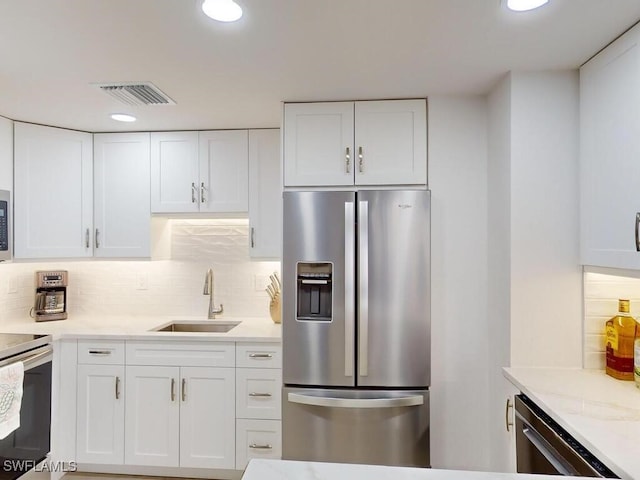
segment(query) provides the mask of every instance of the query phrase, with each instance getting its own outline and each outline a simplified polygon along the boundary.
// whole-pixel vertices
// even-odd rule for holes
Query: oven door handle
[[[0,363],[0,368],[20,361],[24,363],[24,370],[26,371],[51,361],[53,357],[53,348],[49,345],[11,357],[1,362]]]
[[[526,437],[556,470],[563,476],[579,476],[580,474],[555,454],[554,450],[534,428],[525,423],[522,432]]]

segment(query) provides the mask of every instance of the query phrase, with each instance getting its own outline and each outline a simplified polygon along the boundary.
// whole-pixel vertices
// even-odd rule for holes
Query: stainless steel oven
[[[50,451],[51,399],[52,367],[52,351],[51,336],[12,334],[0,334],[0,367],[20,361],[24,364],[23,394],[20,412],[20,426],[6,437],[0,441],[0,480],[13,480],[31,470],[46,458]]]
[[[516,449],[517,473],[543,474],[608,478],[619,478],[538,406],[526,396],[522,394],[515,397]]]

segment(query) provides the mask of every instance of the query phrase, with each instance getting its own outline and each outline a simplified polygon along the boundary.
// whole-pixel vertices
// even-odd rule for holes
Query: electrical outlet
[[[136,289],[139,290],[147,290],[148,288],[148,275],[145,273],[138,273],[136,279]]]
[[[270,283],[269,276],[267,275],[260,274],[256,274],[254,277],[254,288],[256,292],[260,291],[261,292],[265,290],[266,286]]]
[[[16,294],[18,291],[18,283],[17,279],[15,275],[10,275],[8,278],[7,289],[7,293],[10,294]]]

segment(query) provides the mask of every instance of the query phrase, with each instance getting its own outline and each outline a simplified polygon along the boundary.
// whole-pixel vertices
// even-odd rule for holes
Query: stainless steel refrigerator
[[[425,190],[284,192],[283,266],[283,459],[298,460],[416,466],[429,466],[430,304],[430,192]]]

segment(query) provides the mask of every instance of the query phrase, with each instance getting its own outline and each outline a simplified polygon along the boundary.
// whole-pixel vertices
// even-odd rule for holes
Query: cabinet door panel
[[[150,257],[150,158],[149,143],[150,137],[148,133],[127,133],[125,134],[98,134],[94,136],[94,152],[95,244],[94,255],[98,257]]]
[[[584,66],[581,70],[581,254],[582,264],[624,268],[640,268],[640,254],[636,250],[634,226],[636,215],[640,210],[640,195],[637,187],[640,182],[640,137],[637,132],[640,127],[640,111],[637,107],[640,103],[640,30],[636,28],[625,35]]]
[[[330,102],[332,103],[286,104],[284,110],[284,186],[324,186],[353,185],[354,179],[353,147],[354,117],[353,102]],[[347,164],[347,149],[349,157]]]
[[[200,181],[198,191],[201,212],[248,212],[248,130],[228,130],[226,131],[209,131],[199,132]]]
[[[126,366],[126,382],[125,463],[131,465],[170,466],[179,466],[179,367],[143,366]]]
[[[249,198],[250,254],[252,258],[279,259],[281,255],[282,215],[282,195],[280,159],[280,129],[249,130]]]
[[[245,469],[250,459],[257,458],[281,459],[281,422],[278,420],[254,420],[238,419],[236,427],[236,469],[241,470]]]
[[[77,462],[105,464],[123,464],[124,460],[124,366],[118,365],[78,365],[77,402],[78,407],[77,416]],[[116,398],[116,389],[118,393]]]
[[[235,464],[235,368],[182,367],[180,426],[180,466],[184,467],[233,469]]]
[[[199,208],[198,201],[199,170],[198,157],[198,132],[161,132],[159,133],[151,133],[151,212],[156,213],[189,212],[197,212]]]
[[[396,100],[392,101],[377,101],[355,102],[355,163],[355,184],[362,185],[426,184],[427,179],[426,122],[426,100]]]
[[[260,419],[281,419],[281,401],[282,373],[280,369],[261,369],[239,368],[236,371],[236,414],[239,418]]]
[[[14,253],[16,258],[45,258],[84,257],[92,255],[93,181],[92,134],[15,122],[15,149],[14,234],[15,238]]]

